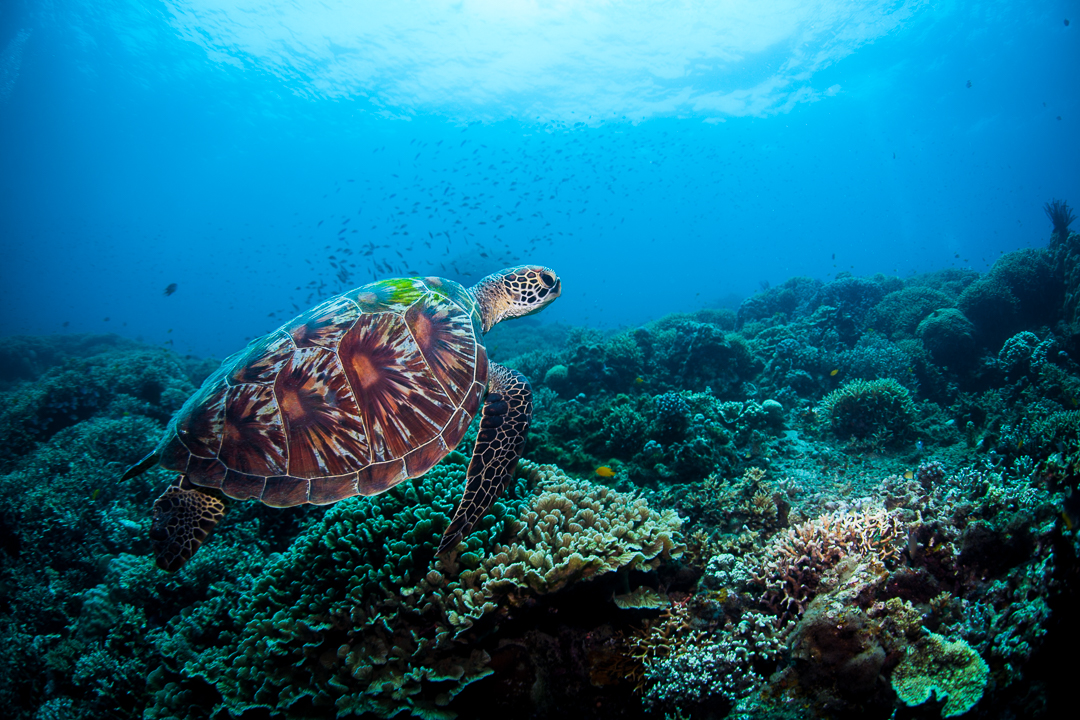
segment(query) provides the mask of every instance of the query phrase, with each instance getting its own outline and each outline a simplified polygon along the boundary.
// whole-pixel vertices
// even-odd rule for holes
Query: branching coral
[[[731,600],[727,590],[690,597],[674,603],[662,616],[624,642],[628,662],[627,674],[646,705],[654,709],[685,711],[713,696],[719,696],[733,702],[746,697],[764,683],[764,676],[756,668],[772,663],[782,651],[784,645],[769,616],[746,610],[736,619],[726,617],[722,607]]]
[[[773,538],[763,553],[764,563],[756,573],[755,582],[764,589],[760,601],[776,614],[778,626],[786,621],[801,615],[818,590],[824,572],[850,556],[870,557],[882,562],[893,560],[900,554],[899,543],[904,536],[903,526],[895,514],[874,510],[870,512],[831,513],[793,527]]]
[[[740,622],[724,630],[688,643],[681,643],[673,653],[651,659],[645,663],[645,679],[647,686],[642,696],[646,706],[657,708],[684,708],[716,696],[735,701],[747,696],[763,684],[765,678],[753,668],[757,662],[773,660],[782,650],[782,645],[768,618],[758,614],[747,612]]]
[[[838,436],[864,438],[883,431],[895,437],[903,436],[909,431],[915,415],[915,409],[909,391],[894,379],[888,378],[869,381],[857,380],[847,383],[823,398],[821,408],[832,429]]]

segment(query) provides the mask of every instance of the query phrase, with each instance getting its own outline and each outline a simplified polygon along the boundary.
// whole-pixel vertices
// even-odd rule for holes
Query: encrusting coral
[[[919,705],[929,700],[936,694],[939,699],[947,699],[940,714],[944,718],[962,715],[972,708],[982,697],[989,673],[988,665],[964,640],[952,641],[933,633],[928,633],[926,637],[909,646],[903,659],[892,673],[891,682],[900,699],[909,706]]]

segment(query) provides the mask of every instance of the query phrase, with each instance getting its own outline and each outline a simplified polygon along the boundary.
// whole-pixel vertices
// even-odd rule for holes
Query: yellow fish
[[[645,382],[644,378],[639,376],[635,378],[634,383],[635,384],[639,385],[644,383]]]
[[[914,474],[913,471],[909,470],[904,473],[903,477],[909,480],[914,478]]]
[[[614,470],[608,466],[601,466],[596,468],[595,472],[597,476],[605,478],[613,478],[616,474]]]
[[[835,369],[834,369],[830,372],[830,376],[836,376],[839,372],[839,368]]]

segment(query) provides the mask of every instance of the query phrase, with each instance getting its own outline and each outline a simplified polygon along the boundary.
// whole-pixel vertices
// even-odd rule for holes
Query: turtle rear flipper
[[[218,499],[206,492],[190,486],[185,487],[184,479],[181,475],[175,484],[171,486],[155,501],[150,536],[157,564],[161,569],[171,572],[178,570],[189,560],[224,514],[224,504]]]
[[[444,533],[438,552],[443,553],[453,549],[487,511],[509,482],[523,450],[532,414],[531,388],[526,377],[491,361],[489,365],[489,391],[483,407],[480,427],[467,473],[466,486],[460,503],[449,526]]]
[[[120,481],[124,481],[140,475],[148,470],[158,462],[159,458],[156,448],[137,463],[128,468],[122,476]]]

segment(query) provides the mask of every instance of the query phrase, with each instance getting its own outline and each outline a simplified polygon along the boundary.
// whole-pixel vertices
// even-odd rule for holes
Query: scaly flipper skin
[[[487,511],[510,481],[523,449],[532,414],[532,395],[529,381],[519,373],[491,361],[489,365],[489,390],[483,407],[480,428],[467,474],[467,481],[462,499],[448,528],[444,533],[438,552],[441,554],[453,549]]]
[[[178,571],[195,552],[224,514],[224,504],[208,493],[190,486],[186,487],[182,475],[154,503],[150,536],[157,564],[161,569],[171,572]]]

